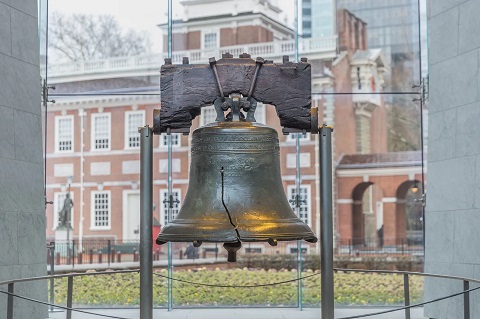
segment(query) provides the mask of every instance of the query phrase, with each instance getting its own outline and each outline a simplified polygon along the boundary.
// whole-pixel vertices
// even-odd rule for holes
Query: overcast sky
[[[75,13],[98,14],[107,14],[115,16],[121,24],[127,28],[132,28],[138,30],[144,30],[150,33],[153,44],[152,52],[157,52],[161,51],[161,44],[162,38],[161,33],[156,25],[162,21],[166,21],[167,9],[167,0],[65,0],[48,0],[49,12],[61,12],[69,14]],[[293,28],[294,0],[281,0],[277,2],[284,11],[284,15],[287,15],[290,24]],[[180,18],[183,11],[181,6],[178,0],[173,0],[173,18]]]

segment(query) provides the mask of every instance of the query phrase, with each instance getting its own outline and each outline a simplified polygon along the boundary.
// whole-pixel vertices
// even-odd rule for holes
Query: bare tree
[[[151,46],[151,42],[149,36],[146,32],[141,32],[130,29],[125,31],[115,18],[109,15],[92,15],[80,14],[66,15],[55,13],[50,16],[49,27],[48,40],[50,52],[57,61],[75,61],[114,57],[138,55],[148,53]]]

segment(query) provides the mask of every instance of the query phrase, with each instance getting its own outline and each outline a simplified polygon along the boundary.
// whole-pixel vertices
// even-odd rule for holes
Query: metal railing
[[[336,254],[341,255],[362,256],[360,255],[379,254],[408,255],[423,255],[424,250],[423,245],[420,240],[414,239],[402,238],[384,239],[380,240],[376,238],[374,239],[354,238],[352,239],[341,239],[336,241]]]
[[[480,284],[480,280],[464,277],[415,272],[397,271],[364,270],[348,269],[342,269],[336,268],[335,272],[352,272],[402,275],[404,279],[403,292],[405,301],[404,306],[379,312],[346,317],[339,319],[346,319],[361,318],[398,311],[404,311],[404,315],[405,319],[410,319],[410,308],[417,307],[436,302],[457,296],[463,295],[463,315],[464,319],[471,319],[470,306],[470,292],[480,289],[480,287],[470,288],[471,283]],[[124,270],[122,271],[113,271],[98,273],[81,273],[61,275],[54,275],[1,281],[0,287],[7,286],[7,290],[0,290],[0,293],[7,295],[7,300],[6,319],[14,319],[14,299],[17,298],[66,310],[66,318],[71,319],[74,311],[98,316],[123,319],[120,317],[112,316],[90,312],[85,310],[73,308],[73,300],[74,282],[73,278],[87,276],[96,276],[117,274],[134,273],[139,270]],[[410,291],[409,280],[410,276],[420,276],[443,279],[458,280],[463,282],[463,291],[425,302],[414,304],[410,304]],[[48,280],[57,279],[59,278],[67,278],[67,286],[68,284],[66,306],[58,305],[54,304],[54,300],[50,299],[50,303],[19,295],[15,293],[15,284],[43,280]],[[269,285],[282,284],[286,282],[270,283]],[[198,285],[205,285],[201,283],[191,283]],[[170,278],[173,280],[179,280],[175,278]]]
[[[339,271],[348,272],[367,273],[403,275],[404,279],[403,291],[404,295],[404,307],[368,314],[363,314],[363,315],[340,318],[338,319],[349,319],[369,317],[375,315],[390,313],[391,312],[404,310],[405,315],[405,319],[410,319],[410,309],[450,298],[464,294],[463,295],[463,305],[464,319],[471,319],[470,308],[470,292],[480,289],[480,287],[470,289],[470,283],[480,284],[480,280],[470,278],[454,276],[426,273],[419,272],[399,271],[375,270],[345,269],[341,268],[335,268],[336,273]],[[434,278],[458,280],[463,281],[463,291],[417,304],[410,304],[410,293],[409,276],[413,275]]]
[[[84,264],[98,264],[107,263],[107,265],[124,262],[139,262],[139,240],[92,240],[88,239],[81,242],[77,240],[49,242],[47,246],[47,264],[64,265],[74,266]],[[380,241],[376,239],[367,240],[359,239],[337,240],[335,244],[335,256],[343,256],[361,257],[373,255],[412,256],[423,256],[423,246],[417,241],[401,238]],[[224,257],[225,251],[221,245],[206,244],[195,250],[195,254],[191,256],[186,255],[188,244],[176,243],[172,258],[177,259],[195,259]],[[265,254],[269,255],[288,254],[296,254],[296,245],[280,245],[272,248],[269,244],[245,243],[239,254]],[[167,260],[166,247],[155,245],[152,251],[154,261]],[[304,254],[318,254],[314,245],[304,244],[302,248]]]
[[[49,77],[53,77],[70,76],[103,73],[108,72],[124,72],[144,70],[153,70],[158,73],[158,70],[163,63],[163,59],[168,57],[166,53],[159,53],[146,55],[127,57],[115,57],[106,59],[50,64],[48,68]],[[207,63],[210,57],[220,57],[225,53],[230,53],[234,56],[238,56],[243,53],[248,53],[255,57],[260,56],[267,59],[279,59],[284,55],[294,56],[295,52],[295,40],[280,41],[228,46],[213,49],[203,50],[195,50],[175,51],[172,55],[172,62],[176,64],[181,64],[184,57],[188,57],[191,63]],[[299,44],[299,53],[303,55],[308,55],[324,53],[330,53],[335,54],[336,50],[337,36],[330,37],[310,38],[300,39]]]

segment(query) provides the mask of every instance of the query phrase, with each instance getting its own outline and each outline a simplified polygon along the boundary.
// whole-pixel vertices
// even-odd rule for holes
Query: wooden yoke
[[[255,61],[247,54],[243,54],[238,58],[234,58],[229,54],[224,54],[220,60],[210,59],[210,64],[204,64],[192,65],[188,64],[188,58],[184,58],[183,65],[173,65],[170,59],[166,59],[164,64],[161,68],[161,109],[154,110],[154,134],[160,134],[166,132],[177,132],[188,133],[192,124],[192,120],[201,113],[201,108],[211,104],[222,94],[226,97],[233,93],[240,93],[246,98],[252,98],[259,102],[274,105],[285,132],[307,132],[318,133],[318,119],[316,109],[311,109],[311,66],[304,57],[299,63],[288,62],[288,56],[284,57],[282,65],[260,58]]]

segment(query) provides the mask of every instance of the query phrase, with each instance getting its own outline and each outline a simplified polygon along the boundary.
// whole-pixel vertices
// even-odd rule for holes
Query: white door
[[[125,229],[124,236],[123,240],[139,240],[140,238],[140,195],[137,193],[132,193],[125,195],[127,196],[126,201],[125,223],[124,228]]]

